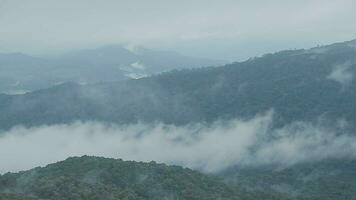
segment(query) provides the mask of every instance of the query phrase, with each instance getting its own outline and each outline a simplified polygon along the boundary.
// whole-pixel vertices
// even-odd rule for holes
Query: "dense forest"
[[[151,162],[147,163],[88,156],[69,158],[63,161],[34,169],[17,173],[8,173],[0,176],[0,199],[28,200],[51,199],[55,200],[60,199],[124,199],[128,200],[147,199],[224,199],[228,200],[239,199],[247,200],[258,199],[280,200],[288,199],[292,200],[301,199],[307,200],[326,199],[353,199],[356,195],[355,190],[356,166],[355,161],[334,160],[306,163],[279,169],[274,166],[269,166],[250,168],[233,168],[217,174],[204,174],[190,169]]]
[[[351,76],[356,71],[355,64],[356,48],[352,45],[356,41],[352,41],[304,50],[296,50],[284,51],[249,60],[220,67],[216,67],[186,70],[176,70],[151,77],[134,80],[106,83],[82,86],[74,83],[68,83],[54,87],[22,95],[0,95],[0,128],[6,129],[19,124],[33,126],[46,124],[67,123],[77,120],[94,120],[121,123],[152,122],[156,121],[178,125],[199,122],[211,122],[221,119],[248,118],[271,109],[275,112],[275,123],[277,127],[295,121],[314,121],[322,119],[329,125],[337,119],[343,119],[354,125],[356,116],[354,111],[356,107],[356,85]]]
[[[91,199],[103,200],[116,199],[134,200],[145,199],[189,199],[193,200],[208,199],[214,200],[219,199],[223,200],[267,198],[274,199],[282,199],[283,195],[279,195],[273,192],[269,193],[261,191],[251,192],[226,185],[221,178],[209,175],[204,175],[196,171],[176,166],[168,166],[164,164],[158,164],[154,162],[146,163],[140,162],[126,161],[96,157],[83,156],[70,158],[64,161],[49,165],[43,168],[38,168],[13,174],[14,173],[8,173],[0,177],[0,198],[15,197],[19,199],[66,199],[70,200]]]
[[[220,176],[225,177],[226,182],[230,185],[235,185],[240,188],[246,189],[250,191],[267,191],[274,192],[285,195],[292,199],[303,199],[314,200],[318,199],[322,200],[345,199],[354,199],[356,196],[356,192],[354,188],[356,187],[356,160],[334,159],[330,159],[317,162],[312,162],[302,163],[288,167],[272,166],[245,168],[238,167],[232,168],[220,174]]]

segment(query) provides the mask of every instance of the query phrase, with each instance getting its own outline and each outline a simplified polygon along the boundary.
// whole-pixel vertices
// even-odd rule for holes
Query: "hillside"
[[[356,83],[353,79],[356,69],[355,61],[356,55],[355,40],[306,50],[296,50],[284,51],[245,61],[224,66],[199,69],[171,71],[160,75],[141,79],[81,86],[73,83],[64,84],[51,88],[37,91],[23,95],[0,95],[0,127],[6,129],[18,124],[33,126],[45,124],[68,123],[77,120],[94,120],[120,123],[153,122],[160,121],[165,123],[178,125],[199,122],[211,122],[221,119],[248,118],[271,109],[275,111],[275,125],[280,126],[296,121],[320,121],[327,125],[333,125],[338,120],[344,120],[354,127],[356,116]]]
[[[223,200],[242,199],[246,200],[259,199],[278,200],[295,199],[312,200],[323,199],[327,200],[338,199],[354,199],[356,194],[354,189],[356,185],[355,180],[356,176],[355,171],[356,161],[338,160],[331,160],[316,162],[304,163],[283,168],[277,166],[238,167],[234,167],[214,175],[206,175],[189,169],[176,166],[170,166],[153,162],[147,163],[97,157],[84,156],[69,158],[63,161],[34,169],[17,173],[8,173],[0,176],[0,200],[30,200],[49,199],[53,200],[62,199],[99,199],[103,200],[110,199],[130,199],[134,200],[143,199],[185,199],[189,200],[200,199]]]
[[[286,195],[294,199],[322,200],[345,199],[356,199],[356,192],[354,188],[356,187],[356,160],[334,159],[330,159],[319,162],[315,162],[303,163],[283,168],[272,166],[268,166],[248,168],[232,168],[220,174],[222,176],[226,178],[227,182],[231,185],[235,185],[240,188],[244,188],[250,191],[266,191],[275,192]]]
[[[96,199],[100,200],[113,199],[130,199],[134,200],[143,199],[185,199],[189,200],[200,199],[209,199],[213,200],[220,199],[253,199],[262,197],[266,197],[272,199],[280,199],[280,197],[260,192],[250,193],[237,189],[228,188],[220,179],[206,175],[200,173],[189,169],[176,166],[169,166],[153,162],[147,163],[84,156],[70,158],[64,161],[49,165],[43,168],[38,168],[14,174],[8,173],[0,177],[0,190],[3,196],[20,195],[29,199],[31,198],[50,199],[54,200],[59,199],[77,200],[84,199]]]

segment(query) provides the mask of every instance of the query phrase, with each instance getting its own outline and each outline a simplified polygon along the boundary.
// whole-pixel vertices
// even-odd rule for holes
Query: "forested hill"
[[[134,200],[146,199],[155,200],[167,199],[196,200],[206,199],[207,200],[214,200],[218,199],[225,200],[242,199],[246,200],[251,199],[282,199],[281,196],[276,196],[272,194],[257,192],[250,193],[242,190],[229,188],[220,179],[206,175],[200,173],[189,169],[176,166],[169,166],[152,162],[148,163],[118,160],[95,157],[84,156],[70,158],[64,161],[49,165],[43,168],[38,168],[14,174],[8,173],[0,177],[0,199],[10,199],[7,197],[12,197],[20,199],[46,199],[57,200],[61,199],[72,200],[111,200],[115,199]]]
[[[355,169],[356,165],[355,161],[341,160],[337,159],[299,164],[279,169],[274,166],[259,166],[248,168],[231,168],[214,176],[206,175],[190,169],[151,162],[147,163],[87,156],[69,158],[63,161],[43,167],[38,167],[31,170],[0,175],[0,200],[31,200],[48,199],[55,200],[59,199],[74,200],[109,200],[114,199],[137,200],[143,199],[158,200],[165,199],[198,200],[202,199],[213,200],[219,199],[224,200],[240,199],[244,200],[261,199],[275,200],[302,199],[306,200],[325,199],[354,199],[356,193],[354,189],[356,176]]]
[[[68,83],[45,90],[41,90],[23,95],[0,95],[0,127],[4,129],[20,124],[31,126],[44,124],[65,123],[77,120],[93,120],[122,123],[151,122],[158,121],[175,124],[184,124],[198,122],[211,122],[219,119],[246,118],[271,109],[275,110],[275,123],[280,126],[293,121],[307,121],[324,119],[334,121],[339,118],[355,124],[356,114],[356,84],[353,77],[356,72],[356,41],[351,41],[305,50],[288,50],[220,67],[173,71],[152,77],[126,81],[83,86]]]

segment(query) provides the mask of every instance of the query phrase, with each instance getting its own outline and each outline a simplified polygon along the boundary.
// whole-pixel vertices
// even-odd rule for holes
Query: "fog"
[[[22,52],[34,54],[52,54],[80,48],[89,48],[110,44],[121,44],[130,46],[141,45],[148,48],[174,50],[187,55],[228,60],[238,60],[283,49],[296,48],[303,48],[340,41],[350,40],[356,38],[356,26],[353,26],[356,15],[354,0],[302,0],[298,1],[286,0],[257,1],[231,0],[173,0],[169,1],[157,0],[148,1],[136,0],[89,0],[0,0],[0,52]]]
[[[315,124],[300,123],[296,122],[282,128],[271,130],[271,124],[273,120],[273,112],[269,112],[247,120],[234,120],[227,122],[216,122],[210,125],[198,124],[182,126],[178,126],[159,124],[114,125],[95,122],[79,122],[71,124],[61,125],[43,126],[32,128],[16,127],[0,135],[0,173],[14,172],[48,164],[65,159],[70,156],[93,155],[139,161],[154,161],[180,165],[207,172],[217,172],[232,166],[257,166],[273,164],[287,166],[303,162],[321,160],[327,158],[339,158],[343,157],[354,158],[356,154],[356,137],[327,129]],[[342,126],[337,127],[340,131],[346,125],[344,121]]]
[[[327,78],[331,80],[335,81],[339,83],[343,86],[346,86],[350,84],[353,80],[354,76],[350,69],[350,68],[352,65],[352,63],[344,63],[346,64],[338,65],[334,66],[333,71],[329,74]]]

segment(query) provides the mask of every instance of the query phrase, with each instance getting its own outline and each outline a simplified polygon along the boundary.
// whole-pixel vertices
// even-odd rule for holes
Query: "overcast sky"
[[[79,48],[91,48],[108,44],[141,45],[148,48],[173,50],[189,55],[234,60],[239,60],[269,52],[285,49],[310,47],[320,44],[325,44],[352,39],[356,39],[356,0],[210,0],[0,0],[0,52],[22,52],[34,54],[45,54],[56,53]]]

